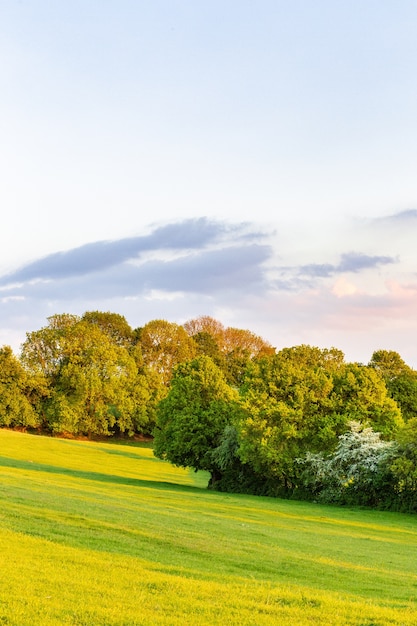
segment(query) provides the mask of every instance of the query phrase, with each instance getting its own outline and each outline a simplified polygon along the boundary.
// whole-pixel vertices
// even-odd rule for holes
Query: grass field
[[[305,625],[310,624],[372,626],[390,624],[417,625],[417,518],[408,515],[334,508],[303,503],[209,492],[205,488],[208,477],[178,469],[153,458],[151,449],[144,447],[53,439],[0,430],[0,623],[17,626],[60,625],[110,626],[157,625]]]

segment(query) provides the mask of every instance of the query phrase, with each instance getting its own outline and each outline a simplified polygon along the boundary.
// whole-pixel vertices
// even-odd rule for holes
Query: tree
[[[27,369],[33,373],[41,374],[47,378],[51,382],[57,373],[66,353],[66,348],[67,336],[70,329],[77,324],[80,320],[78,316],[67,314],[57,314],[52,316],[48,317],[48,325],[39,330],[27,333],[26,340],[23,344],[20,356],[20,360]]]
[[[222,323],[215,319],[209,316],[201,316],[184,322],[183,327],[190,336],[194,336],[200,333],[206,333],[210,335],[218,346],[221,348],[223,347],[223,340],[225,329]]]
[[[148,383],[146,372],[140,372],[135,357],[106,330],[104,332],[96,321],[87,321],[76,316],[59,315],[48,318],[48,326],[28,335],[22,349],[21,360],[32,375],[43,376],[47,383],[48,392],[43,394],[40,408],[44,422],[52,432],[67,432],[75,434],[110,434],[117,432],[132,434],[142,429],[151,427],[149,407],[152,403],[153,392]]]
[[[394,479],[394,487],[397,497],[397,504],[399,509],[410,512],[417,512],[417,418],[411,418],[404,426],[398,434],[397,439],[398,449],[391,465],[391,469]]]
[[[116,345],[128,348],[134,343],[134,333],[124,316],[116,313],[95,311],[90,311],[84,313],[81,319],[91,324],[96,324]]]
[[[264,339],[248,330],[230,327],[225,328],[220,322],[208,316],[203,316],[190,320],[184,324],[184,328],[194,339],[198,345],[198,351],[210,356],[225,374],[228,383],[238,388],[242,381],[246,368],[251,360],[276,353],[275,349]]]
[[[224,332],[222,349],[225,354],[230,354],[238,352],[244,354],[250,359],[258,358],[264,356],[270,356],[274,354],[275,350],[271,345],[271,344],[249,330],[227,327]]]
[[[87,434],[110,434],[116,425],[120,432],[133,431],[132,417],[135,409],[133,393],[137,373],[137,369],[133,360],[125,349],[114,344],[107,334],[103,333],[98,326],[81,321],[66,336],[66,352],[55,379],[51,400],[48,407],[49,421],[55,432],[66,431]]]
[[[34,383],[29,376],[13,353],[9,346],[0,347],[0,426],[11,426],[34,427],[38,425],[38,419],[29,398],[34,387]]]
[[[281,485],[285,491],[295,488],[298,470],[295,460],[307,451],[318,451],[332,449],[337,441],[337,435],[342,431],[346,420],[335,412],[331,396],[333,389],[333,372],[336,362],[344,358],[338,353],[329,358],[329,352],[308,346],[298,346],[290,349],[285,349],[274,355],[251,363],[241,389],[241,397],[242,405],[245,410],[245,417],[240,426],[240,441],[239,456],[243,462],[250,465],[257,474],[265,479],[272,479]]]
[[[274,354],[275,350],[271,344],[259,336],[248,330],[231,327],[226,327],[220,322],[209,316],[202,316],[189,320],[184,324],[184,328],[190,336],[195,336],[201,333],[207,333],[212,337],[222,353],[226,355],[238,351],[244,352],[250,359],[257,357]]]
[[[405,421],[417,416],[417,372],[408,366],[403,360],[398,353],[393,351],[380,350],[373,353],[371,360],[369,365],[381,374],[384,380],[389,393],[390,397],[393,398],[401,410],[402,415]]]
[[[159,374],[164,385],[168,386],[171,380],[174,367],[178,364],[192,359],[196,354],[196,348],[195,343],[182,326],[163,320],[154,320],[149,322],[137,332],[145,365]]]
[[[213,458],[213,451],[220,445],[222,435],[227,425],[234,422],[239,412],[237,392],[228,386],[222,373],[207,356],[200,356],[189,362],[180,364],[176,367],[168,395],[160,402],[157,412],[157,424],[154,434],[154,452],[157,457],[165,459],[178,466],[210,471],[213,481],[219,480],[221,473],[220,468]]]
[[[384,381],[379,372],[373,368],[355,363],[349,363],[334,376],[334,391],[333,398],[336,412],[345,415],[348,421],[360,421],[363,425],[370,426],[387,438],[392,438],[403,424],[401,412],[394,400],[390,398]]]

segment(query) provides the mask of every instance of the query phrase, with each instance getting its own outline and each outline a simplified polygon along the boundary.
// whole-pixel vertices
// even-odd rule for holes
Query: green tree
[[[179,364],[175,370],[168,395],[160,402],[157,412],[157,426],[154,433],[154,452],[157,457],[165,459],[178,466],[191,467],[197,470],[208,470],[211,474],[211,482],[218,481],[222,473],[219,464],[213,459],[213,451],[220,445],[223,432],[227,425],[235,421],[239,412],[238,395],[227,383],[222,373],[207,356],[200,356],[186,363]]]
[[[84,313],[81,319],[91,324],[96,324],[116,345],[128,348],[134,343],[134,333],[124,316],[116,313],[95,311],[90,311]]]
[[[17,358],[13,354],[12,350],[9,346],[5,346],[0,349],[0,426],[13,427],[19,426],[24,427],[34,427],[38,425],[38,418],[30,401],[31,396],[35,387],[35,383],[24,369]]]
[[[205,355],[210,357],[219,369],[225,373],[226,364],[226,360],[215,339],[211,334],[205,331],[201,331],[191,336],[196,345],[196,356]]]
[[[149,322],[139,330],[136,331],[140,344],[145,365],[150,369],[158,373],[164,385],[169,386],[172,376],[174,367],[178,364],[192,359],[196,354],[196,347],[195,343],[182,326],[163,320],[154,320]]]
[[[39,330],[27,333],[26,340],[23,344],[20,356],[20,360],[27,369],[33,373],[41,374],[47,378],[49,382],[53,381],[66,354],[66,349],[67,337],[69,330],[79,322],[80,318],[76,315],[64,314],[57,314],[52,316],[48,317],[48,325]]]
[[[43,394],[41,405],[42,420],[52,432],[67,432],[75,434],[98,434],[129,433],[152,429],[152,415],[149,409],[152,405],[154,394],[145,371],[140,371],[138,365],[138,351],[132,353],[120,343],[107,328],[103,332],[102,324],[68,315],[56,315],[48,319],[48,326],[29,334],[22,349],[21,359],[28,371],[35,376],[43,376],[47,382],[48,392]]]
[[[390,396],[393,398],[401,410],[404,420],[408,420],[417,416],[417,372],[408,366],[397,352],[384,350],[380,350],[373,353],[371,360],[369,365],[381,374],[384,380]]]
[[[116,425],[120,432],[133,431],[132,416],[135,409],[135,405],[132,392],[136,381],[137,369],[133,360],[125,349],[114,344],[110,338],[95,325],[80,321],[67,335],[65,357],[62,361],[55,379],[49,410],[49,422],[53,424],[53,431],[67,430],[71,432],[87,434],[110,434]]]
[[[394,479],[394,487],[397,497],[397,507],[401,510],[412,512],[417,512],[417,418],[410,418],[408,421],[397,435],[397,453],[391,465],[391,469]]]
[[[249,367],[241,392],[242,405],[245,410],[245,419],[241,422],[239,455],[243,462],[250,465],[258,476],[274,480],[281,485],[284,490],[292,490],[296,485],[298,467],[294,460],[308,451],[318,451],[331,449],[336,445],[338,433],[343,432],[345,419],[334,411],[332,396],[333,388],[333,371],[343,364],[343,355],[337,351],[329,351],[307,346],[298,346],[285,349],[270,357],[253,362]]]
[[[269,356],[275,353],[275,349],[264,339],[248,330],[231,327],[226,328],[218,321],[208,316],[202,316],[185,322],[184,328],[194,339],[198,347],[198,353],[204,353],[211,357],[224,373],[229,383],[238,388],[242,382],[245,371],[251,360],[265,356]]]
[[[395,401],[389,397],[388,390],[382,377],[378,371],[373,368],[355,363],[349,363],[334,376],[334,393],[333,398],[336,410],[340,415],[345,415],[348,421],[359,421],[365,426],[369,426],[380,433],[386,438],[393,438],[403,424],[401,413]]]
[[[284,491],[295,489],[299,482],[299,464],[295,461],[308,453],[321,453],[330,454],[336,447],[339,437],[347,431],[349,422],[355,420],[382,433],[387,438],[392,438],[402,424],[401,414],[395,403],[388,395],[384,382],[379,374],[371,368],[355,364],[346,364],[340,351],[335,349],[325,350],[309,346],[298,346],[284,349],[272,357],[253,362],[249,368],[241,392],[242,402],[247,417],[241,422],[239,455],[243,462],[249,464],[260,477],[275,480],[283,486]]]

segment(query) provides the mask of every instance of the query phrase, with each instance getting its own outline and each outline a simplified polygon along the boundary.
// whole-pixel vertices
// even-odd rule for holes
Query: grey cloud
[[[336,270],[336,266],[329,264],[311,264],[305,265],[300,267],[299,272],[302,275],[321,278],[331,276]]]
[[[356,273],[366,269],[372,269],[384,265],[395,263],[397,260],[389,256],[370,256],[362,253],[350,252],[341,255],[339,264],[324,263],[320,264],[309,264],[298,266],[282,266],[276,269],[280,276],[274,283],[275,288],[284,291],[295,291],[312,287],[316,284],[317,279],[328,278],[337,274],[348,272],[352,272]]]
[[[191,257],[181,258],[163,265],[156,263],[144,265],[148,275],[152,276],[151,284],[157,289],[204,293],[215,292],[221,290],[258,290],[265,285],[264,270],[261,265],[271,256],[272,252],[270,246],[253,244],[245,246],[235,246],[211,251]]]
[[[376,267],[382,265],[392,264],[396,261],[393,257],[385,256],[369,256],[364,254],[351,252],[351,253],[342,254],[340,264],[336,267],[335,272],[357,272],[363,269],[367,269]]]
[[[382,265],[391,264],[396,261],[393,257],[385,256],[371,256],[360,253],[350,252],[341,255],[341,259],[339,264],[313,264],[301,266],[298,271],[300,275],[322,278],[329,277],[335,274],[347,272],[358,272],[365,269],[375,268]]]
[[[211,243],[216,242],[232,231],[239,231],[244,225],[235,225],[230,227],[223,223],[211,221],[206,218],[192,219],[156,228],[149,235],[127,238],[115,241],[100,241],[84,245],[73,249],[52,254],[35,261],[0,279],[0,285],[23,282],[38,279],[54,279],[85,275],[95,272],[99,272],[138,257],[141,252],[172,249],[179,250],[199,249]]]
[[[29,299],[64,300],[76,300],[92,298],[122,298],[143,295],[155,290],[170,292],[182,291],[188,293],[212,294],[224,291],[233,292],[245,290],[254,292],[264,288],[266,279],[262,265],[271,256],[271,248],[265,245],[253,244],[244,246],[230,246],[212,250],[203,250],[171,261],[153,260],[137,265],[125,263],[87,275],[75,275],[59,280],[40,281],[28,283],[22,287],[13,287],[3,291],[4,297],[22,295]]]
[[[384,222],[394,222],[398,223],[403,222],[408,222],[412,220],[417,220],[417,209],[409,209],[397,213],[382,217],[379,218],[375,221]]]

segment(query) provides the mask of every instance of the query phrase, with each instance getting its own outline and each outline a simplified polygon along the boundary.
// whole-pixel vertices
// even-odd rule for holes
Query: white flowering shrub
[[[392,442],[382,441],[380,434],[369,427],[365,427],[359,422],[353,421],[349,423],[350,430],[339,437],[339,441],[334,453],[326,457],[321,454],[308,454],[299,462],[302,468],[302,476],[303,486],[315,497],[323,501],[332,502],[345,502],[374,505],[383,498],[383,491],[388,479],[390,463],[395,453],[396,445]]]

